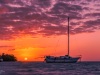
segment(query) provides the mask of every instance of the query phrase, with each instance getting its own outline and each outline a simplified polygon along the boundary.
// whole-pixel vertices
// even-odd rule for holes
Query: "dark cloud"
[[[0,46],[0,48],[9,48],[14,46],[10,46],[2,45],[4,46]]]
[[[17,49],[11,48],[13,49],[9,49],[8,51],[13,51]]]
[[[98,12],[96,13],[89,13],[85,14],[85,17],[91,17],[96,18],[96,17],[100,18],[100,13]]]
[[[70,22],[71,25],[76,26],[76,25],[80,25],[81,22]]]
[[[57,35],[63,35],[67,33],[67,21],[68,15],[70,18],[70,29],[71,34],[74,34],[88,32],[92,32],[99,28],[100,28],[100,13],[98,12],[100,8],[97,7],[98,4],[99,6],[98,0],[94,1],[95,0],[85,0],[87,1],[81,0],[0,0],[0,37],[1,35],[0,39],[13,39],[13,38],[25,35],[29,35],[34,36],[38,34],[40,34],[44,36]],[[91,8],[92,7],[94,8]]]
[[[80,4],[84,5],[88,5],[90,3],[86,2],[81,2]]]
[[[63,26],[57,26],[45,25],[47,26],[43,26],[43,30],[38,32],[41,33],[47,36],[48,35],[61,35],[65,33],[66,33],[66,31],[67,27]]]
[[[93,27],[97,26],[100,26],[100,19],[96,19],[98,20],[91,20],[84,22],[84,25],[91,27],[95,26]]]

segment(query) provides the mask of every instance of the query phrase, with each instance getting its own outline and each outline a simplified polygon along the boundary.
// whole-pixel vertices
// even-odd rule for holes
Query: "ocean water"
[[[53,63],[37,62],[0,62],[0,75],[100,75],[100,62],[88,62],[72,63]]]

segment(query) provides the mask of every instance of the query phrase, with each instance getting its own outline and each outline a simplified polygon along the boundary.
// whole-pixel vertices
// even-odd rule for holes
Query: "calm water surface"
[[[89,62],[73,63],[52,63],[36,62],[0,62],[0,75],[100,75],[100,62]]]

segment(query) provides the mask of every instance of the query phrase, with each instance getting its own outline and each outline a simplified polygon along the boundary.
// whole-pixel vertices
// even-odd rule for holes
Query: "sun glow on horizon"
[[[29,58],[25,57],[24,60],[27,61],[28,59]]]

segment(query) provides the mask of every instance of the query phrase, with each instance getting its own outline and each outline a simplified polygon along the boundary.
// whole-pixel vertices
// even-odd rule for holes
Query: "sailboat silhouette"
[[[69,16],[68,18],[68,54],[64,56],[54,57],[56,56],[45,56],[45,62],[50,63],[76,63],[81,57],[80,56],[76,57],[71,57],[70,54],[70,47],[69,49],[70,37],[69,39],[70,35],[69,32],[70,34],[69,27]]]

